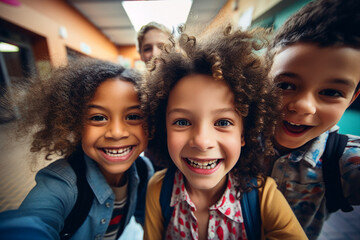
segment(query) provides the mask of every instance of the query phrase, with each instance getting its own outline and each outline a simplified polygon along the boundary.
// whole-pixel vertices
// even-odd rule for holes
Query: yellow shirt
[[[259,195],[262,225],[261,230],[262,239],[292,239],[296,240],[303,239],[308,239],[291,209],[286,200],[278,189],[275,182],[272,178],[268,177],[263,188],[259,188]],[[149,180],[146,199],[146,208],[144,232],[144,239],[155,240],[162,239],[165,230],[163,224],[164,221],[159,201],[161,188],[166,169],[155,173],[153,177]]]

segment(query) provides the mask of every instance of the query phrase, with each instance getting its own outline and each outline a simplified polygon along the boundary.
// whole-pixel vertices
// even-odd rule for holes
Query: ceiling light
[[[3,42],[0,42],[0,52],[19,52],[19,48],[17,46]]]
[[[163,24],[171,30],[176,28],[181,24],[185,24],[190,11],[192,3],[192,0],[158,0],[156,1],[122,1],[122,4],[136,32],[138,32],[142,26],[152,21]]]

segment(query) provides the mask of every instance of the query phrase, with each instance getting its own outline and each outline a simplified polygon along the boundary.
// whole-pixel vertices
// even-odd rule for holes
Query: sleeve
[[[155,173],[153,177],[149,180],[147,193],[146,198],[145,224],[144,229],[144,240],[155,240],[162,239],[164,234],[164,230],[163,223],[164,219],[163,218],[159,200],[160,200],[160,193],[163,180],[165,175],[166,169],[164,169]]]
[[[59,234],[52,228],[45,226],[40,218],[32,216],[22,216],[20,211],[16,210],[11,210],[13,211],[8,211],[0,213],[0,239],[4,239],[21,240],[25,238],[31,240],[55,240],[60,239]]]
[[[339,165],[340,170],[341,180],[343,191],[345,197],[348,201],[350,205],[360,205],[360,146],[360,137],[352,135],[347,135],[349,138],[347,145],[343,154],[339,161],[340,167]]]
[[[292,239],[297,240],[304,239],[308,239],[301,226],[283,195],[277,188],[277,186],[275,182],[272,178],[268,177],[265,182],[264,187],[259,189],[259,195],[261,215],[262,225],[262,239],[281,239],[283,240],[288,239],[288,240]]]
[[[47,167],[39,171],[35,177],[36,183],[35,187],[31,190],[22,203],[17,211],[18,211],[24,216],[36,217],[45,228],[50,229],[58,233],[63,229],[65,219],[75,204],[77,196],[76,177],[70,166],[66,161],[58,160]]]

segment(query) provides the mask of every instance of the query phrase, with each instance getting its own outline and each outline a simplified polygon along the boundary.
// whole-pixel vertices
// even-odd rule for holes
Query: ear
[[[359,95],[360,93],[360,88],[354,95],[352,98],[352,99],[349,104],[349,106],[352,104]]]
[[[243,128],[241,135],[241,147],[244,147],[245,145],[244,131],[244,130]]]

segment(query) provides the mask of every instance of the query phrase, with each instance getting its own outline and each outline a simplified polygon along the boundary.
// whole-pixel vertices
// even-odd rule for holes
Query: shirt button
[[[110,208],[111,204],[109,202],[105,202],[107,203],[105,204],[107,208]]]
[[[215,233],[214,232],[210,232],[209,234],[209,238],[212,239],[215,237]]]
[[[285,161],[284,157],[283,159],[282,157],[279,161],[280,163],[284,163]]]
[[[100,223],[101,221],[101,224],[105,224],[106,223],[106,219],[102,218],[104,219],[101,219]]]

